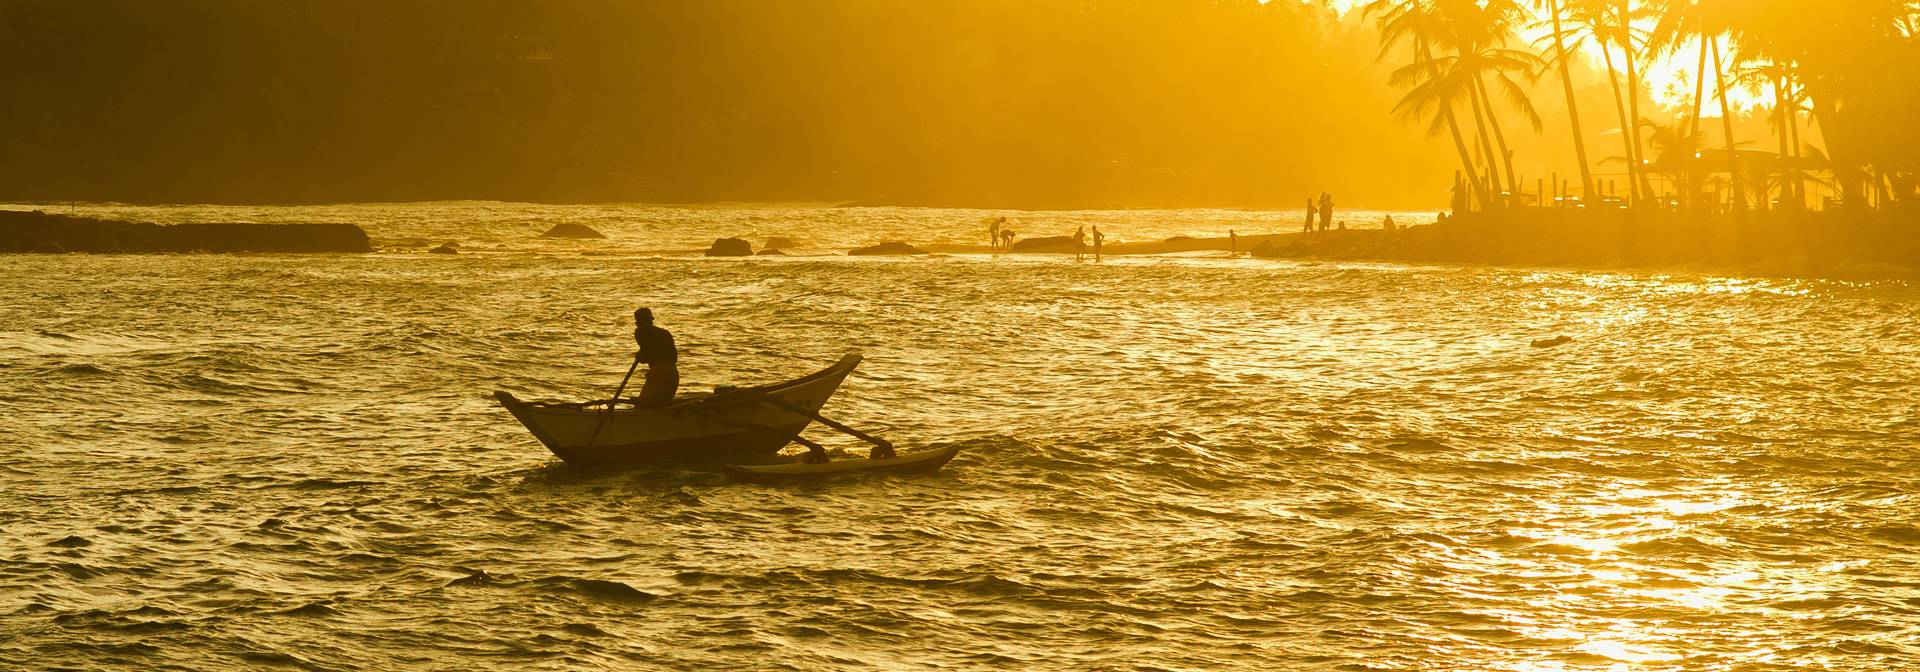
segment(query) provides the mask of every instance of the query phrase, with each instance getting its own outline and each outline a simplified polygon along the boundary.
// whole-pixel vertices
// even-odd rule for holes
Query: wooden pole
[[[640,362],[639,355],[636,354],[634,361],[626,375],[619,385],[603,411],[599,422],[585,446],[590,448],[608,420],[624,389],[637,369]]]
[[[687,406],[689,410],[717,424],[756,431],[778,437],[787,435],[785,431],[768,425],[729,419],[696,406]],[[809,457],[811,461],[803,460],[811,464],[824,463],[828,461],[825,447],[795,434],[789,440],[809,448]]]
[[[812,410],[798,405],[776,396],[770,396],[768,400],[784,409],[810,418],[832,428],[873,444],[877,447],[888,449],[892,448],[891,442],[871,436],[828,418]]]

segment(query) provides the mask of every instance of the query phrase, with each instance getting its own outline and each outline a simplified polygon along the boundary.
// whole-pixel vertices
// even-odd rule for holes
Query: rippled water
[[[355,221],[380,239],[450,238],[486,255],[0,256],[0,669],[381,669],[1654,670],[1899,669],[1920,659],[1920,521],[1916,521],[1920,293],[1911,282],[1749,278],[1677,270],[1613,271],[1307,262],[1183,254],[1080,262],[1058,256],[839,257],[831,251],[886,240],[969,242],[997,212],[921,209],[832,210],[797,206],[681,208],[464,203],[300,208],[74,206],[79,212],[151,221]],[[966,449],[940,473],[769,486],[730,485],[708,464],[577,472],[561,465],[486,396],[494,388],[554,399],[606,394],[627,369],[631,309],[650,304],[681,342],[685,389],[798,376],[856,348],[868,356],[829,411],[909,447],[960,442]],[[1096,222],[1120,239],[1287,230],[1299,212],[1010,213],[1036,235]],[[715,260],[687,253],[722,235],[806,238],[809,256]],[[551,242],[530,238],[557,220],[590,223],[611,240]],[[810,436],[860,454],[856,444],[815,429]],[[1528,342],[1562,333],[1571,343],[1538,349]]]

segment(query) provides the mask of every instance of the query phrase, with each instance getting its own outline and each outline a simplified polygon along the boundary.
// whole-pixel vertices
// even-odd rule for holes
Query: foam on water
[[[937,209],[671,208],[473,203],[282,208],[82,206],[142,221],[355,221],[379,237],[478,240],[522,251],[472,255],[0,256],[0,527],[0,667],[8,669],[886,669],[927,667],[1036,669],[1890,669],[1920,658],[1920,525],[1913,514],[1920,295],[1908,281],[1851,282],[1730,276],[1678,270],[1610,271],[1305,262],[1214,257],[992,257],[709,259],[679,252],[749,228],[844,248],[885,239],[966,241],[999,213]],[[629,311],[650,304],[681,342],[685,389],[793,377],[857,347],[868,357],[829,410],[910,447],[960,442],[966,449],[938,474],[765,486],[733,486],[705,464],[581,472],[558,464],[486,394],[571,398],[606,394],[630,362]],[[1036,235],[1096,221],[1114,236],[1218,235],[1244,221],[1295,222],[1295,212],[1011,213]],[[556,244],[532,238],[556,221],[588,222],[614,239]],[[850,440],[816,431],[822,443],[859,452]],[[1574,340],[1546,349],[1528,343],[1560,333]]]

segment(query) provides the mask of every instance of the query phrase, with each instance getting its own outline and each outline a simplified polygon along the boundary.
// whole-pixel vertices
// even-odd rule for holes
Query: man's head
[[[646,307],[638,308],[634,313],[634,317],[636,325],[644,326],[652,324],[653,320],[653,315],[651,309]]]

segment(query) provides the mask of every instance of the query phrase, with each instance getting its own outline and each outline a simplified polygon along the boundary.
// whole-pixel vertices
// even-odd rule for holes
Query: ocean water
[[[1118,241],[1294,230],[1301,214],[1203,210],[1040,213],[789,205],[684,207],[435,203],[298,207],[17,205],[144,221],[350,221],[383,242],[458,241],[468,254],[90,256],[0,255],[0,670],[1887,670],[1920,666],[1920,393],[1920,289],[1903,277],[1869,281],[1766,277],[1728,269],[1561,269],[1251,259],[1204,253],[1078,261],[1062,256],[964,254],[877,258],[837,254],[873,242],[983,242],[987,222],[1004,215],[1022,235],[1057,235],[1093,223]],[[577,399],[608,394],[631,362],[630,311],[650,305],[680,342],[684,390],[797,377],[857,348],[867,357],[827,411],[909,449],[959,443],[964,451],[939,473],[760,486],[729,484],[712,464],[576,470],[560,464],[487,395]],[[794,257],[704,258],[696,250],[730,235],[799,238]],[[562,220],[599,228],[607,241],[553,241],[534,236]],[[859,444],[816,428],[808,436],[860,456]]]

